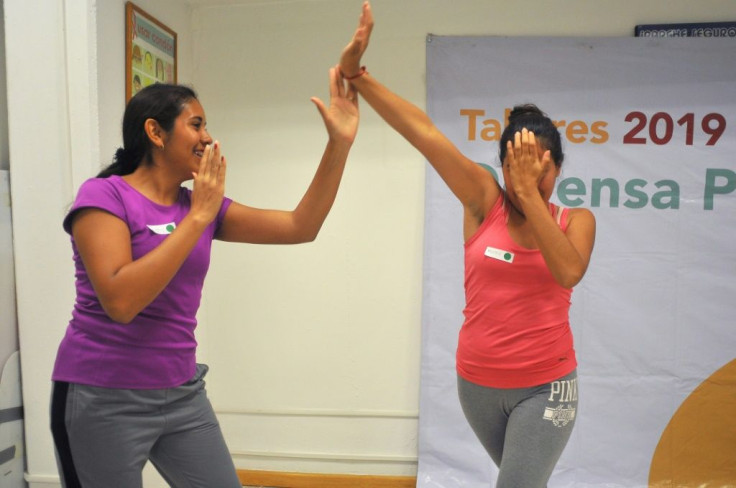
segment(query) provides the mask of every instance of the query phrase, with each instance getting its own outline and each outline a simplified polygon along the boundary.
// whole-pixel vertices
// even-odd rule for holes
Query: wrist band
[[[366,66],[361,66],[357,73],[356,74],[351,76],[347,76],[343,73],[343,78],[349,81],[352,80],[356,79],[363,75],[367,72],[366,70]]]

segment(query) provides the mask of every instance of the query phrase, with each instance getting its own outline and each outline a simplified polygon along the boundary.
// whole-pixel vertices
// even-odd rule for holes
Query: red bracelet
[[[361,66],[357,73],[356,74],[351,76],[347,76],[343,73],[343,78],[349,81],[352,80],[356,79],[363,75],[367,72],[366,70],[366,66]]]

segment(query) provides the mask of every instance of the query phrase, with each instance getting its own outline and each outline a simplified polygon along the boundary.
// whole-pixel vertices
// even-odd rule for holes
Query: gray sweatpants
[[[458,376],[458,389],[460,401],[465,416],[476,435],[499,469],[496,488],[544,488],[570,437],[575,421],[578,402],[577,375],[575,370],[568,375],[550,383],[531,388],[509,389],[489,388],[472,383]]]
[[[178,488],[241,488],[233,463],[214,413],[205,391],[203,378],[207,370],[206,365],[198,365],[196,375],[185,384],[175,388],[154,390],[101,388],[71,383],[55,382],[51,409],[53,433],[62,485],[67,488],[142,488],[142,469],[149,459],[170,486]]]

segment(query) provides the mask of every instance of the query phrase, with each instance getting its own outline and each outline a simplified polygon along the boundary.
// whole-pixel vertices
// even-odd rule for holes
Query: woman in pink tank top
[[[561,209],[550,202],[563,159],[559,132],[551,120],[533,104],[514,107],[500,141],[500,159],[506,188],[502,188],[489,172],[462,154],[422,110],[390,91],[359,64],[367,47],[373,26],[371,6],[365,1],[356,33],[341,54],[340,69],[343,75],[381,117],[424,155],[462,204],[464,212],[466,308],[457,353],[458,388],[464,412],[474,432],[500,470],[496,486],[522,486],[529,488],[545,486],[574,426],[577,403],[576,361],[568,319],[571,289],[583,278],[590,260],[595,238],[595,218],[587,208]]]

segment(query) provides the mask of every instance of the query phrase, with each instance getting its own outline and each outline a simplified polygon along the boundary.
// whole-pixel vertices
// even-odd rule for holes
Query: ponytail
[[[141,158],[135,155],[131,155],[129,151],[122,147],[117,149],[112,163],[103,169],[97,176],[99,178],[106,178],[113,175],[123,176],[131,173],[135,171]]]

